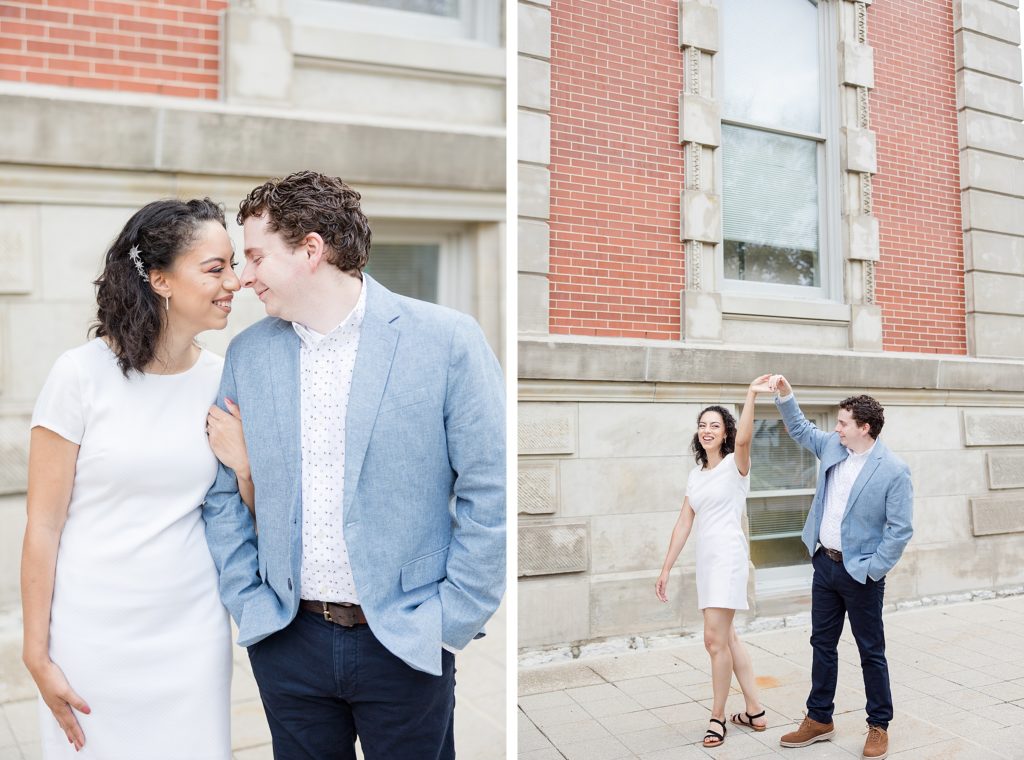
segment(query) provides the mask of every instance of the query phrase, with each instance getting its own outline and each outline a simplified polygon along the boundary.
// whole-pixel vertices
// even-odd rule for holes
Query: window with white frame
[[[438,283],[440,252],[440,245],[436,244],[394,243],[374,244],[365,271],[390,290],[405,296],[436,303],[438,299]]]
[[[359,32],[437,40],[461,40],[477,42],[492,46],[501,46],[502,30],[502,0],[286,0],[289,15],[298,22],[314,25],[327,25]]]
[[[808,552],[801,539],[802,530],[812,503],[818,475],[818,463],[815,455],[797,444],[787,433],[782,420],[777,417],[759,417],[754,421],[754,436],[751,449],[751,486],[747,503],[751,561],[759,571],[809,564]],[[824,414],[809,414],[809,418],[821,428],[825,426]]]
[[[722,119],[721,160],[723,237],[721,264],[725,290],[763,295],[828,299],[838,295],[838,267],[828,254],[835,249],[838,181],[828,179],[838,176],[835,141],[828,139],[834,122],[834,55],[831,51],[834,24],[829,3],[809,0],[720,0],[722,37],[720,94]]]

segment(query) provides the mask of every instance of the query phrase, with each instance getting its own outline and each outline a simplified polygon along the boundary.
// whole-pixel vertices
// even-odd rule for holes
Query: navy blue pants
[[[894,714],[886,657],[882,612],[885,578],[875,581],[869,578],[864,585],[850,576],[843,565],[830,559],[819,549],[812,559],[814,571],[812,587],[812,688],[807,701],[807,715],[816,722],[829,723],[832,719],[838,672],[837,648],[847,615],[859,651],[866,695],[867,723],[886,729]]]
[[[272,734],[274,760],[355,760],[355,743],[357,735],[366,760],[455,760],[453,727],[455,672],[453,653],[442,651],[443,675],[435,676],[415,670],[383,647],[366,624],[347,628],[328,622],[316,613],[300,610],[291,625],[247,649]]]

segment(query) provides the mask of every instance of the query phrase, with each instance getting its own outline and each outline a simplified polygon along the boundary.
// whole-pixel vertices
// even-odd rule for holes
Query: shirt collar
[[[360,294],[354,307],[342,321],[327,333],[322,334],[305,325],[295,322],[291,323],[294,330],[299,337],[304,347],[308,349],[316,348],[324,339],[331,338],[346,333],[357,332],[361,327],[365,315],[366,295],[366,284],[364,279],[361,285]]]
[[[848,454],[851,458],[862,459],[866,459],[873,450],[877,444],[877,439],[869,449],[861,453],[857,453],[847,447]]]

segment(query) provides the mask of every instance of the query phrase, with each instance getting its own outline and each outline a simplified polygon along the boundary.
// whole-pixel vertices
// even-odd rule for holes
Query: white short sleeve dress
[[[740,476],[733,456],[730,452],[714,469],[704,470],[698,467],[690,471],[686,492],[691,508],[695,511],[696,559],[696,574],[699,610],[710,607],[740,610],[748,610],[747,593],[749,550],[743,528],[746,500],[750,487],[750,475]]]
[[[204,350],[193,367],[177,375],[123,375],[105,341],[95,339],[62,355],[56,362],[37,401],[31,425],[45,427],[80,446],[73,489],[58,552],[50,628],[50,656],[91,709],[90,715],[77,714],[87,743],[77,754],[40,698],[42,757],[110,760],[230,760],[230,705],[231,647],[229,618],[219,599],[217,573],[207,546],[200,507],[216,473],[216,461],[205,435],[205,418],[217,392],[223,360]]]

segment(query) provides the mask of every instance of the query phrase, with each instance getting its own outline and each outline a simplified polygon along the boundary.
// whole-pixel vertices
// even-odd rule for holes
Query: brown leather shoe
[[[829,739],[835,734],[834,723],[820,723],[806,716],[796,731],[783,735],[780,739],[780,745],[784,747],[804,747],[818,741],[823,741]]]
[[[863,752],[863,756],[864,760],[880,760],[887,757],[888,745],[888,738],[886,730],[869,724],[868,729],[868,733]]]

